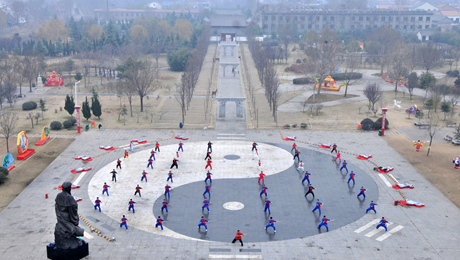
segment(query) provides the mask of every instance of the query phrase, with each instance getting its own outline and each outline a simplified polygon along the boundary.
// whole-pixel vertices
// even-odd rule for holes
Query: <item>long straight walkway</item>
[[[234,42],[221,42],[220,47],[219,75],[216,99],[216,127],[217,133],[232,134],[237,134],[241,135],[246,133],[247,126],[246,128],[245,97],[244,88],[240,73],[239,72],[239,46]]]

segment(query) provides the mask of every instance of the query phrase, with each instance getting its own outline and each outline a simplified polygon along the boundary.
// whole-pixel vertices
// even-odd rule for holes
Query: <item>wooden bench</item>
[[[454,122],[450,123],[446,123],[446,127],[456,127],[457,125],[457,123],[452,123]]]

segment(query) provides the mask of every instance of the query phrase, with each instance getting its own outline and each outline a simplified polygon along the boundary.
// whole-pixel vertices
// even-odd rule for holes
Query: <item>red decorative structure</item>
[[[115,147],[111,146],[99,146],[100,149],[103,149],[107,151],[111,151],[117,149]]]
[[[35,153],[35,150],[33,149],[28,149],[28,138],[24,130],[17,135],[17,141],[18,153],[17,160],[25,160]]]
[[[296,140],[296,136],[288,136],[281,139],[284,139],[282,140],[289,141],[295,141]]]
[[[46,76],[46,79],[45,86],[63,86],[64,84],[63,77],[62,79],[59,73],[57,76],[55,71],[53,71],[51,76],[49,75]]]
[[[139,144],[145,144],[149,142],[147,140],[139,139],[133,139],[132,142],[135,142]]]
[[[78,202],[82,201],[82,198],[78,198],[80,197],[73,196],[73,198],[74,198],[76,202]]]
[[[378,170],[376,170],[380,173],[385,173],[385,174],[389,172],[394,170],[394,167],[378,167]]]
[[[76,173],[80,173],[84,171],[89,171],[93,169],[90,167],[78,167],[80,168],[72,169],[71,172],[75,174]]]
[[[381,127],[382,132],[382,136],[384,136],[385,128],[386,112],[389,110],[386,108],[382,108],[382,115],[383,113],[382,120],[382,129]]]
[[[402,206],[410,206],[421,207],[425,207],[425,204],[418,202],[417,202],[410,200],[400,200],[399,203]]]
[[[86,156],[79,156],[75,158],[75,160],[90,161],[94,160],[93,159],[92,157]]]
[[[71,189],[75,189],[80,188],[80,185],[76,185],[72,184]],[[58,188],[60,190],[62,190],[62,185],[59,185]]]
[[[46,126],[42,129],[41,138],[37,143],[36,141],[35,146],[39,146],[43,145],[46,141],[50,139],[50,132],[48,127]]]
[[[366,160],[373,157],[371,156],[373,155],[367,154],[360,154],[362,155],[358,155],[357,158],[362,160]]]
[[[188,140],[189,138],[182,135],[178,135],[174,138],[177,139],[184,140]]]
[[[400,183],[392,185],[393,188],[397,190],[402,189],[414,189],[414,186],[413,185],[408,183],[402,184],[398,184]]]
[[[328,143],[324,143],[324,144],[319,145],[319,148],[329,149],[331,146],[332,145]]]
[[[76,112],[77,128],[78,134],[82,133],[81,132],[80,121],[80,109],[81,107],[77,105],[75,106]]]

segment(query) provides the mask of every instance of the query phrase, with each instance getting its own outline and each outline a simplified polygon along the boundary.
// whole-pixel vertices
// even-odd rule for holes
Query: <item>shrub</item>
[[[2,174],[2,173],[7,176],[9,175],[8,169],[4,168],[5,167],[0,167],[0,174]]]
[[[58,121],[53,121],[52,123],[51,121],[50,128],[53,130],[60,130],[62,128],[62,124]]]
[[[376,120],[373,124],[373,128],[376,130],[377,130],[381,129],[382,125],[382,118],[380,118]],[[389,123],[389,122],[385,117],[385,129],[388,129]]]
[[[76,124],[77,120],[75,118],[71,118],[66,121],[70,121],[72,124],[72,126]]]
[[[301,63],[301,61],[302,60],[298,59],[297,58],[296,63]]]
[[[3,174],[5,173],[0,173],[0,184],[4,183],[7,179],[7,175]]]
[[[457,70],[453,70],[455,71],[447,71],[446,74],[450,77],[458,77],[459,73],[459,71]]]
[[[167,57],[168,63],[172,71],[184,71],[186,67],[188,60],[191,56],[191,52],[186,49],[179,49],[181,50],[174,51],[169,53]]]
[[[293,128],[297,127],[297,124],[293,124],[292,127],[295,127]]]
[[[300,124],[301,128],[307,128],[307,124],[306,123],[302,123]]]
[[[27,111],[28,110],[32,110],[36,108],[37,108],[37,103],[32,101],[29,101],[22,104],[22,109]]]
[[[67,129],[71,128],[73,125],[73,123],[69,120],[67,120],[62,123],[64,128]]]
[[[286,128],[290,128],[290,126],[291,125],[287,124],[283,126]]]
[[[361,129],[364,130],[372,130],[374,122],[373,120],[369,118],[366,118],[362,120],[360,124],[361,124]]]

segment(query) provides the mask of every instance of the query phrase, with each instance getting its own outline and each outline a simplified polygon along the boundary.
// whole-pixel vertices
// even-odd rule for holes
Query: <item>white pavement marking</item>
[[[359,228],[354,231],[356,233],[360,233],[370,227],[376,224],[380,221],[379,219],[375,219],[365,225]]]
[[[384,182],[388,187],[392,187],[392,186],[389,182],[385,177],[384,175],[380,174],[379,175],[379,176]]]
[[[86,171],[85,171],[81,173],[80,174],[77,178],[73,183],[74,185],[78,185],[78,184],[84,176],[86,173]]]
[[[209,259],[262,259],[262,255],[209,255]]]
[[[367,237],[371,237],[378,233],[382,231],[382,230],[385,231],[385,228],[383,227],[378,228],[380,229],[376,229],[370,232],[365,235]],[[387,229],[390,225],[394,224],[390,222],[388,223],[387,224]]]
[[[398,226],[387,232],[376,239],[378,241],[382,241],[390,236],[403,228],[403,226],[402,225],[398,225]]]
[[[88,233],[85,231],[84,232],[84,237],[88,239],[93,239],[93,236]]]

